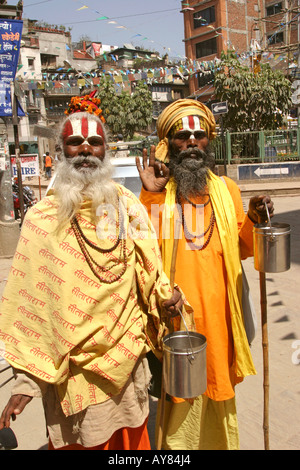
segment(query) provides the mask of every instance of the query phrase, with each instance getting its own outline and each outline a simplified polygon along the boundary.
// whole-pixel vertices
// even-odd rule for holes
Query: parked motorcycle
[[[33,190],[28,186],[23,186],[23,192],[24,210],[24,214],[26,214],[27,210],[35,204],[36,204],[37,200],[37,199]],[[12,184],[14,207],[15,218],[16,220],[21,218],[21,212],[19,194],[19,188],[18,183],[16,179],[14,179],[12,183]]]

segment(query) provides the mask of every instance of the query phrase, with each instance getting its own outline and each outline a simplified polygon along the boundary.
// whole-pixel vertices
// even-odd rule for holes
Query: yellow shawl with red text
[[[70,415],[80,411],[92,404],[100,403],[119,393],[126,383],[140,355],[158,347],[163,334],[164,325],[161,319],[162,303],[171,297],[170,283],[162,269],[160,253],[156,237],[152,236],[147,215],[143,220],[143,207],[133,194],[119,186],[119,195],[126,207],[127,223],[134,230],[144,223],[144,229],[126,239],[127,270],[118,281],[111,284],[102,283],[91,271],[69,224],[57,234],[57,200],[54,194],[46,197],[32,208],[26,215],[6,287],[3,294],[0,313],[0,353],[14,367],[28,373],[41,380],[55,385],[65,414]],[[116,232],[99,241],[91,216],[91,202],[83,203],[78,216],[80,225],[86,237],[92,242],[104,248],[111,248],[116,240]],[[121,270],[123,265],[114,263],[120,255],[117,247],[113,252],[92,254],[105,269],[101,276],[112,280]]]

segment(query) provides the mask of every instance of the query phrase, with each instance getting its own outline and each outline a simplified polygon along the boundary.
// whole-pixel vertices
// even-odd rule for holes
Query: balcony
[[[66,117],[65,113],[64,112],[66,108],[55,108],[49,109],[48,107],[47,112],[47,118],[53,120],[59,120],[62,118]]]
[[[58,96],[56,95],[63,96],[73,96],[80,95],[80,88],[77,86],[70,87],[68,86],[61,86],[61,87],[45,89],[45,96]]]

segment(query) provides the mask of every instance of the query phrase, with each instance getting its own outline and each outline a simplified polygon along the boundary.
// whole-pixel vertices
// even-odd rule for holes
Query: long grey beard
[[[70,159],[62,158],[58,165],[54,185],[54,191],[59,200],[57,218],[58,216],[59,227],[72,219],[79,209],[83,201],[92,201],[93,216],[96,222],[96,214],[98,207],[104,204],[117,206],[118,202],[117,189],[111,179],[112,177],[113,169],[108,156],[102,162],[99,158],[78,156]],[[92,161],[96,166],[96,168],[86,168],[76,169],[76,164],[84,161]]]
[[[214,166],[214,155],[209,151],[204,151],[194,148],[178,153],[171,152],[169,168],[171,176],[173,176],[177,186],[177,199],[181,198],[185,199],[191,197],[195,197],[203,193],[206,187],[209,170],[212,170]],[[190,154],[196,154],[192,158]]]

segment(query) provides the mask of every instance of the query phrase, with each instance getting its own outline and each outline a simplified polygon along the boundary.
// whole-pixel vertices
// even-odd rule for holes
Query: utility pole
[[[22,175],[20,155],[20,147],[19,138],[18,123],[17,102],[17,98],[15,93],[15,89],[14,82],[11,82],[11,88],[12,110],[12,120],[14,133],[15,151],[16,163],[18,183],[21,218],[21,224],[23,223],[24,217],[24,205],[23,190]]]

